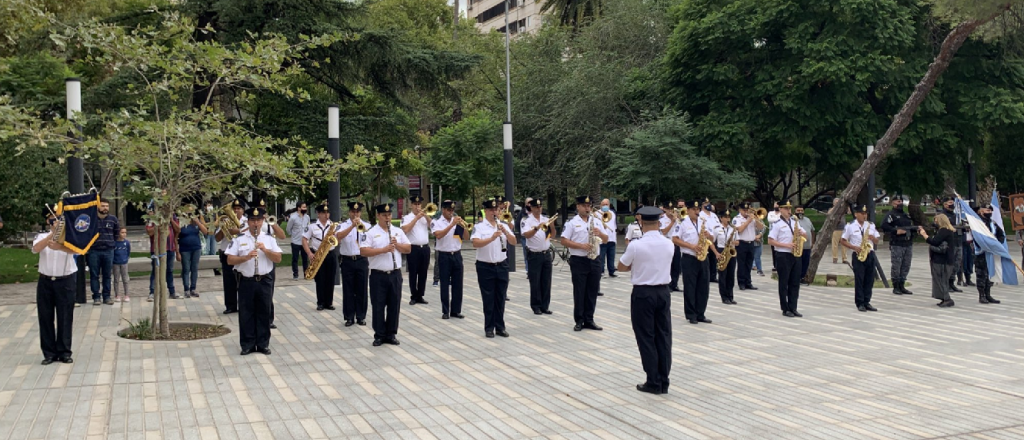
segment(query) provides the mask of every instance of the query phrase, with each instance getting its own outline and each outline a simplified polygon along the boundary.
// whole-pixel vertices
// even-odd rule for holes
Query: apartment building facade
[[[540,28],[542,24],[541,6],[543,0],[508,0],[508,18],[509,30],[511,34],[517,34],[521,32],[534,32]],[[485,31],[505,31],[505,0],[465,0],[467,4],[467,16],[476,22],[478,28]]]

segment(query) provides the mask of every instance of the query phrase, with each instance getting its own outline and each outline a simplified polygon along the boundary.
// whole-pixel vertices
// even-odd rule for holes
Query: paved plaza
[[[774,280],[753,276],[759,291],[736,291],[737,306],[722,305],[714,283],[708,313],[714,324],[689,325],[682,316],[682,295],[674,294],[672,386],[668,395],[641,394],[633,386],[645,380],[629,320],[629,275],[604,279],[595,319],[605,330],[573,332],[571,283],[566,263],[555,266],[552,315],[533,315],[528,304],[528,283],[521,265],[512,275],[506,317],[510,338],[485,339],[471,251],[466,252],[466,319],[441,320],[438,288],[427,286],[428,305],[408,306],[408,285],[401,311],[400,346],[373,347],[370,326],[344,327],[338,287],[335,311],[316,312],[313,283],[291,281],[290,270],[280,271],[275,299],[278,330],[273,331],[272,355],[240,356],[236,328],[238,315],[224,315],[219,279],[205,276],[200,281],[201,298],[171,301],[172,320],[225,324],[234,331],[222,339],[184,343],[121,341],[113,333],[126,322],[151,314],[142,288],[130,304],[77,307],[74,322],[74,364],[41,365],[35,304],[0,305],[0,439],[294,439],[317,438],[385,439],[640,438],[681,439],[895,439],[934,438],[1024,439],[1024,296],[1020,287],[996,286],[992,292],[1002,305],[980,305],[975,290],[954,294],[955,308],[941,310],[930,297],[925,247],[917,247],[910,280],[915,296],[895,296],[885,289],[875,289],[876,314],[856,311],[852,289],[802,287],[799,309],[805,318],[784,318],[779,311]],[[818,273],[849,273],[829,260]]]

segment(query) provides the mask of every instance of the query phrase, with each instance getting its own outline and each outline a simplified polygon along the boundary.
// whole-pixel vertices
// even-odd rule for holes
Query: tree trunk
[[[884,158],[900,135],[911,122],[917,109],[934,87],[937,80],[948,67],[956,53],[966,40],[977,28],[1003,14],[1010,8],[1008,3],[996,13],[984,19],[967,21],[959,24],[949,33],[943,42],[939,52],[925,74],[892,122],[883,137],[877,141],[873,152],[854,173],[847,186],[839,197],[845,203],[832,207],[820,231],[832,231],[846,213],[846,204],[855,199],[871,175]],[[814,244],[806,279],[814,279],[820,261],[831,240],[820,240]]]
[[[459,0],[453,0],[453,41],[456,41],[458,37],[458,29],[457,29],[460,16],[459,11]]]
[[[156,224],[155,245],[157,249],[158,263],[154,276],[157,282],[157,286],[154,299],[154,308],[156,309],[157,319],[154,323],[154,329],[158,331],[164,337],[169,337],[169,324],[167,321],[167,307],[168,295],[166,278],[167,262],[167,234],[166,225],[160,224]]]

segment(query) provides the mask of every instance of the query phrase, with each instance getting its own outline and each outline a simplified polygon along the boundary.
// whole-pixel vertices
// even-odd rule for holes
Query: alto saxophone
[[[320,244],[309,265],[309,266],[304,273],[305,280],[309,280],[314,278],[327,254],[331,251],[332,248],[338,245],[338,241],[335,232],[338,223],[332,223]]]
[[[701,224],[698,241],[698,248],[696,251],[696,257],[700,262],[706,261],[710,247],[713,243],[706,236],[706,222]]]
[[[871,243],[869,239],[869,235],[870,225],[866,225],[862,237],[862,242],[859,250],[857,253],[857,259],[861,262],[865,262],[872,250]]]
[[[794,248],[793,246],[792,252],[793,256],[798,258],[802,257],[803,252],[804,250],[803,245],[807,239],[804,235],[798,235],[794,237],[793,242]]]
[[[720,258],[717,264],[717,271],[725,271],[731,259],[737,255],[737,251],[733,245],[733,239],[736,232],[734,227],[732,231],[728,236],[726,245],[722,253],[722,258]]]

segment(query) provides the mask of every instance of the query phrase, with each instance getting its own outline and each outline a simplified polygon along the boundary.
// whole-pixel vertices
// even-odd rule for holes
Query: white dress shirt
[[[585,244],[589,243],[590,227],[598,228],[607,234],[607,230],[602,227],[600,220],[592,215],[588,217],[590,222],[584,221],[583,216],[578,215],[565,224],[561,237],[577,243]],[[570,255],[574,256],[587,257],[588,250],[583,249],[569,248]]]
[[[697,216],[701,218],[706,222],[707,227],[712,234],[716,234],[718,230],[722,228],[721,222],[717,215],[713,212],[701,209]]]
[[[631,284],[636,285],[643,285],[658,286],[670,284],[671,264],[673,254],[673,244],[670,239],[664,236],[658,231],[647,231],[642,237],[631,242],[618,262],[626,266],[631,266]]]
[[[627,240],[627,244],[633,240],[641,238],[643,234],[640,225],[635,222],[627,226],[625,233],[625,239]]]
[[[532,237],[526,239],[526,245],[529,250],[533,252],[543,252],[548,250],[551,246],[548,234],[544,231],[539,229]],[[532,215],[528,215],[523,218],[521,222],[521,231],[525,233],[540,225],[549,221],[549,217],[541,215],[539,220]]]
[[[302,237],[308,240],[309,250],[315,253],[320,247],[322,242],[328,238],[327,234],[333,223],[329,220],[325,223],[321,223],[319,220],[309,225]],[[337,233],[337,228],[334,233]]]
[[[231,245],[225,252],[226,255],[240,256],[246,256],[253,250],[257,250],[256,242],[262,243],[266,249],[280,254],[281,250],[275,238],[266,234],[259,234],[258,238],[254,238],[251,234],[246,233],[237,237],[233,240]],[[234,266],[234,270],[238,272],[244,277],[252,277],[256,275],[265,275],[270,273],[274,268],[274,264],[263,251],[259,250],[257,257]],[[255,273],[256,267],[256,260],[258,260],[258,264],[259,274]]]
[[[489,263],[499,263],[507,259],[507,237],[502,235],[490,243],[482,247],[477,248],[476,260]],[[503,232],[508,232],[508,225],[498,221],[494,226],[487,220],[475,225],[472,232],[471,239],[480,239],[485,240],[490,238],[499,228]],[[506,250],[501,249],[505,246]]]
[[[418,246],[427,245],[429,242],[429,234],[430,230],[428,224],[427,216],[424,216],[414,225],[407,236],[410,243]],[[401,226],[403,227],[412,222],[416,215],[411,212],[402,217]]]
[[[708,226],[703,219],[698,217],[695,221],[688,216],[680,221],[673,229],[669,238],[676,237],[689,244],[694,245],[699,243],[701,226],[703,226],[708,233],[712,231]],[[681,253],[696,256],[695,250],[680,246]]]
[[[409,244],[410,242],[403,230],[392,225],[387,232],[378,224],[377,224],[360,237],[360,248],[383,248],[388,246],[391,242],[391,237],[395,237],[397,244]],[[390,271],[402,268],[402,256],[400,251],[396,248],[390,253],[384,253],[368,257],[370,270]]]
[[[852,246],[860,247],[862,243],[864,232],[867,231],[869,236],[880,238],[880,236],[874,224],[866,221],[862,224],[855,220],[846,225],[843,232],[842,238],[848,241]],[[871,243],[872,250],[874,250],[874,243]]]
[[[616,227],[617,215],[614,211],[608,210],[611,215],[611,219],[607,223],[608,226],[607,231],[608,239],[608,243],[612,243],[616,242],[617,238],[617,229]],[[599,210],[594,214],[597,218],[601,218],[604,213]]]
[[[659,220],[659,230],[663,230],[668,227],[672,224],[672,220],[668,216],[667,214],[662,214]],[[670,238],[673,231],[673,229],[669,229],[668,235]]]
[[[756,216],[750,215],[754,218],[743,231],[738,231],[739,227],[746,223],[748,219],[739,214],[732,219],[732,226],[737,229],[736,240],[748,242],[756,241],[756,237],[757,233],[756,230],[759,220]]]
[[[732,240],[736,242],[738,234],[732,234],[735,229],[730,225],[727,227],[719,227],[714,234],[715,234],[715,245],[717,248],[724,249],[728,244],[728,240],[731,233],[732,235]]]
[[[442,252],[456,252],[461,251],[462,245],[461,236],[457,235],[456,232],[460,226],[453,226],[446,235],[436,239],[435,246],[436,250]],[[432,233],[442,231],[451,224],[451,220],[446,219],[443,215],[431,223]]]
[[[791,216],[788,221],[784,220],[780,216],[779,220],[772,224],[771,230],[768,238],[781,243],[794,243],[794,232],[802,231],[795,217]],[[780,248],[776,247],[774,251],[782,253],[792,253],[793,250],[789,248]]]
[[[39,253],[38,273],[48,277],[65,277],[77,272],[77,266],[73,255],[60,250],[55,250],[45,246]],[[51,232],[46,232],[37,234],[33,242],[34,246],[49,236]],[[85,258],[84,255],[79,258]]]
[[[291,244],[302,246],[302,237],[311,221],[309,215],[296,212],[290,215],[288,221],[288,234],[290,237]]]
[[[359,244],[359,240],[364,233],[360,233],[354,228],[349,234],[339,241],[339,248],[341,255],[348,256],[360,256]],[[336,230],[336,232],[342,231],[348,229],[353,223],[351,219],[341,222]],[[364,222],[365,226],[369,224]]]

